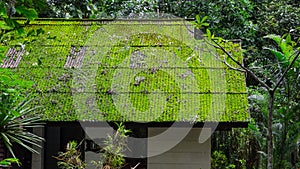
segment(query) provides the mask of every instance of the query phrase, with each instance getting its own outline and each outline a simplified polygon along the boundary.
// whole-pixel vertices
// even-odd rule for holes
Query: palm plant
[[[40,148],[39,142],[43,141],[43,138],[36,135],[28,131],[28,128],[41,127],[42,125],[38,116],[29,116],[33,112],[40,107],[35,106],[35,107],[29,106],[33,99],[27,99],[30,97],[22,98],[19,103],[20,98],[18,92],[14,89],[7,89],[1,91],[0,96],[0,144],[3,144],[4,146],[10,153],[14,158],[16,158],[15,154],[13,150],[13,144],[18,144],[22,147],[30,151],[30,152],[39,153],[30,146],[34,145]]]

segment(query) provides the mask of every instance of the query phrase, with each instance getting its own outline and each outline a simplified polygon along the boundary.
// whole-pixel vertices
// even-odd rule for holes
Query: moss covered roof
[[[7,57],[3,59],[2,67],[16,67],[11,70],[24,79],[34,81],[33,91],[37,94],[35,104],[43,106],[42,116],[45,120],[54,121],[94,120],[99,121],[107,120],[112,121],[135,121],[140,122],[159,121],[210,121],[235,122],[248,121],[249,115],[247,108],[247,97],[244,73],[230,69],[217,58],[224,57],[221,52],[217,51],[209,45],[203,41],[194,39],[193,28],[187,21],[161,21],[157,20],[131,21],[101,21],[35,20],[24,31],[28,35],[25,39],[25,53],[18,45],[20,39],[12,39],[13,36],[7,35],[10,39],[7,46]],[[242,58],[239,45],[235,45],[236,56],[241,62]],[[17,59],[17,55],[8,53],[12,51],[20,51],[16,53],[23,56]]]

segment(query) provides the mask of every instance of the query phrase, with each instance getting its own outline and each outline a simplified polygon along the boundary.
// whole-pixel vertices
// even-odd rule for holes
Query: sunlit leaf
[[[268,38],[274,40],[279,46],[282,40],[280,36],[272,34],[264,36],[264,38]]]
[[[283,53],[280,52],[275,49],[270,48],[266,47],[263,48],[270,51],[276,56],[276,58],[281,62],[286,60],[286,59]]]
[[[27,8],[24,6],[17,6],[15,7],[17,12],[20,14],[21,14],[27,18],[31,21],[32,21],[37,18],[38,18],[38,15],[36,11],[34,10],[36,9],[31,8]]]
[[[7,9],[6,11],[5,5],[3,5],[0,1],[0,17],[4,18],[8,18],[7,13]]]
[[[197,23],[201,23],[200,16],[198,15],[196,15],[196,19]]]
[[[5,22],[0,22],[0,29],[5,30],[12,29],[12,27],[7,25]]]
[[[211,39],[211,31],[208,29],[206,29],[206,34],[209,39]]]
[[[8,26],[12,28],[16,28],[20,27],[20,25],[17,21],[10,18],[4,18],[4,20],[7,25]]]
[[[202,23],[202,26],[209,26],[209,23]]]
[[[248,128],[254,131],[258,131],[258,128],[254,125],[250,123],[248,124]]]
[[[204,16],[201,21],[201,23],[205,22],[207,20],[208,16]]]
[[[291,37],[291,35],[289,33],[286,38],[286,43],[288,44],[292,42]]]

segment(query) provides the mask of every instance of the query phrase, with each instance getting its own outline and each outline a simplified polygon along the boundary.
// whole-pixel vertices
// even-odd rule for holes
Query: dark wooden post
[[[3,159],[7,158],[7,153],[6,148],[2,139],[0,139],[0,161],[5,160]],[[5,169],[2,167],[0,167],[0,169]]]

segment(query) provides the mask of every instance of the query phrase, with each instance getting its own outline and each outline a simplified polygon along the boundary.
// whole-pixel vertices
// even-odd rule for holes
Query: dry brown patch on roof
[[[9,49],[6,54],[4,60],[3,58],[3,63],[1,67],[4,68],[16,68],[20,62],[24,53],[25,53],[25,49],[21,48],[22,49],[18,49],[14,47],[13,48],[9,48]]]

